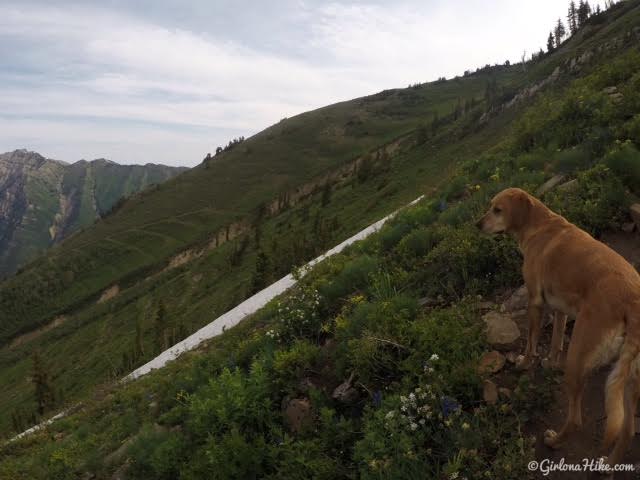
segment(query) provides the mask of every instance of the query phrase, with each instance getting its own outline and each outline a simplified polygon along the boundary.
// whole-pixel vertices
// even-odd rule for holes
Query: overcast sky
[[[222,0],[119,0],[51,1],[0,0],[0,152],[24,148],[64,161],[105,157],[120,163],[159,163],[194,166],[208,153],[237,135],[249,136],[282,119],[304,111],[386,89],[452,76],[484,64],[518,60],[525,49],[530,52],[545,46],[548,33],[558,17],[566,15],[567,2],[560,0],[515,1],[511,0],[419,0],[332,2],[305,0],[258,1]]]

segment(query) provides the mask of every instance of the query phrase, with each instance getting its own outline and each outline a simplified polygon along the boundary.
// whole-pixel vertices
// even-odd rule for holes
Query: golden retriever
[[[565,362],[565,386],[568,399],[568,411],[565,423],[559,432],[547,429],[544,440],[546,445],[555,448],[565,441],[568,435],[580,428],[582,423],[581,406],[583,388],[588,374],[595,369],[616,360],[606,382],[605,393],[607,421],[603,441],[603,450],[608,451],[614,446],[608,457],[608,465],[615,465],[622,460],[634,434],[634,418],[640,392],[640,276],[626,260],[614,251],[548,208],[541,202],[521,189],[509,188],[496,195],[492,200],[489,211],[476,223],[481,230],[488,233],[507,233],[515,238],[524,257],[523,274],[528,293],[528,317],[529,327],[527,345],[522,363],[525,367],[531,364],[535,356],[541,328],[542,311],[545,304],[576,319]],[[553,333],[563,333],[565,317],[557,314]],[[552,357],[558,355],[558,346],[552,347]]]

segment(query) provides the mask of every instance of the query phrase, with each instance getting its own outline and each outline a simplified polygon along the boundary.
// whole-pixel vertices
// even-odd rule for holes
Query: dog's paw
[[[544,444],[549,447],[554,448],[556,448],[558,441],[558,435],[553,429],[549,429],[544,432]]]
[[[560,360],[555,359],[548,357],[541,360],[541,366],[546,369],[559,370],[563,367]]]

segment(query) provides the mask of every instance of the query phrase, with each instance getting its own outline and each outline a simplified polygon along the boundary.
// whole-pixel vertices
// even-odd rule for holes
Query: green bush
[[[272,323],[273,327],[265,333],[266,335],[282,343],[288,343],[295,339],[312,337],[316,337],[320,334],[321,320],[319,313],[320,303],[320,296],[317,290],[312,286],[305,284],[299,284],[292,292],[276,303],[277,311]]]
[[[327,304],[334,304],[341,298],[366,286],[370,274],[378,269],[378,262],[374,257],[367,255],[361,255],[347,262],[342,270],[333,278],[328,283],[322,284],[318,287],[322,297],[325,298]]]
[[[555,190],[548,192],[545,198],[546,202],[550,208],[593,235],[598,237],[605,230],[619,227],[624,218],[623,210],[628,201],[627,195],[620,179],[613,173],[611,169],[602,164],[598,164],[592,168],[579,174],[577,178],[577,187],[567,191]]]
[[[636,193],[640,193],[640,153],[636,147],[630,142],[625,142],[606,156],[604,162],[622,181],[625,185]]]
[[[400,222],[392,225],[386,226],[383,228],[379,235],[379,239],[382,252],[387,252],[396,246],[401,239],[411,231],[411,227],[408,223]]]
[[[580,148],[574,148],[570,149],[555,152],[553,156],[553,162],[554,170],[563,173],[573,173],[579,169],[583,169],[588,166],[591,160],[589,153]]]
[[[441,295],[454,301],[467,294],[486,294],[498,288],[512,284],[520,278],[521,258],[513,242],[509,237],[484,235],[472,226],[462,226],[457,228],[447,227],[443,234],[443,240],[431,250],[424,260],[424,268],[417,274],[425,286],[426,293],[430,295]]]
[[[400,241],[394,252],[403,260],[404,264],[411,264],[428,253],[434,246],[442,240],[443,236],[442,230],[434,227],[425,227],[413,231]]]

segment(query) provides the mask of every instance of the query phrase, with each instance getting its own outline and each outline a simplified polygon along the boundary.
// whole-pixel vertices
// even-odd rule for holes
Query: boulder
[[[482,355],[479,362],[478,368],[479,374],[488,374],[495,373],[499,371],[504,367],[506,359],[504,355],[497,351],[493,350]]]
[[[332,396],[333,399],[341,402],[347,404],[352,404],[356,403],[359,399],[359,393],[352,385],[354,377],[354,373],[352,373],[348,379],[334,389]]]
[[[528,304],[528,292],[526,287],[527,286],[523,285],[515,290],[507,300],[503,303],[504,311],[511,313],[515,311],[526,309]]]
[[[508,314],[493,311],[486,314],[482,317],[486,325],[487,341],[493,346],[506,346],[511,344],[517,340],[520,336],[520,330],[509,314]]]
[[[610,87],[606,87],[601,91],[604,93],[608,95],[610,95],[614,94],[618,92],[618,90],[616,86],[608,86]]]
[[[558,185],[564,181],[566,175],[557,174],[547,181],[537,190],[536,195],[541,196]]]
[[[577,179],[573,179],[569,181],[568,181],[557,186],[557,190],[566,192],[571,191],[578,187],[578,181]]]
[[[289,401],[284,412],[285,421],[291,432],[295,433],[299,432],[311,424],[313,419],[312,408],[309,400],[305,398],[301,398],[299,399],[293,399]]]
[[[616,93],[609,95],[609,97],[612,101],[612,102],[617,104],[622,102],[624,98],[623,94],[621,93]]]
[[[483,397],[484,401],[488,404],[493,405],[497,402],[498,398],[498,391],[497,387],[495,383],[489,380],[484,380],[483,385]]]
[[[499,395],[505,398],[510,399],[512,394],[512,392],[509,388],[503,387],[499,387],[498,390]]]
[[[631,205],[630,210],[630,214],[633,221],[638,229],[640,230],[640,205],[639,203],[635,203]]]
[[[622,224],[621,229],[623,232],[627,233],[631,233],[635,230],[636,226],[637,225],[633,222],[626,222]]]

